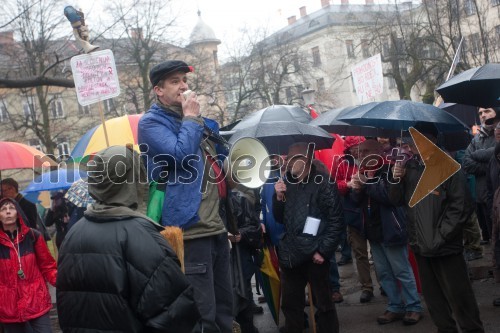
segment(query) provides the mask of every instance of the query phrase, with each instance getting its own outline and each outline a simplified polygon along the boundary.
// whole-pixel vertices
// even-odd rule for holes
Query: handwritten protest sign
[[[111,50],[104,50],[102,51],[94,52],[73,57],[71,60],[71,66],[77,94],[77,98],[80,105],[85,106],[103,100],[118,96],[120,93],[120,87],[114,57]]]
[[[383,73],[382,68],[381,55],[377,54],[353,66],[352,71],[353,81],[357,96],[361,103],[366,103],[383,92]]]

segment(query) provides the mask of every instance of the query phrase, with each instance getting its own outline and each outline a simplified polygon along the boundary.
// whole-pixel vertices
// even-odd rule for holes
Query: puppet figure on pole
[[[66,6],[64,9],[64,14],[70,22],[72,26],[75,39],[79,42],[85,53],[89,53],[99,48],[99,46],[95,46],[89,43],[89,38],[88,29],[85,23],[84,16],[83,12],[80,11],[71,6]]]

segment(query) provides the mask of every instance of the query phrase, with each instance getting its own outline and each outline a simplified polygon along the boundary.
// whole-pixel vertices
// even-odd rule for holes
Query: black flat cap
[[[168,60],[156,65],[151,69],[149,74],[150,82],[152,83],[153,87],[157,85],[160,80],[164,78],[168,74],[181,71],[185,73],[192,72],[193,68],[189,66],[184,62],[179,60]]]

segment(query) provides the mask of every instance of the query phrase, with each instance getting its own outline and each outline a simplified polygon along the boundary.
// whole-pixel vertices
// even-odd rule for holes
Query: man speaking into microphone
[[[150,80],[156,95],[156,101],[140,120],[138,127],[138,141],[142,153],[146,155],[149,179],[166,185],[161,224],[165,226],[177,226],[183,229],[185,272],[195,291],[195,298],[202,317],[204,332],[230,333],[232,329],[232,290],[229,266],[229,253],[227,231],[219,213],[220,199],[226,196],[225,182],[220,180],[221,170],[216,162],[217,157],[216,144],[210,134],[218,131],[218,125],[215,121],[201,117],[200,106],[195,93],[188,91],[188,73],[192,72],[192,67],[179,60],[168,60],[153,67],[150,71]],[[209,180],[218,179],[217,183]]]

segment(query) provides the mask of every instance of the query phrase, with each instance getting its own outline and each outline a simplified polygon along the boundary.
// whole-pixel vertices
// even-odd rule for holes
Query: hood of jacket
[[[134,217],[140,217],[153,222],[145,215],[137,211],[138,206],[142,202],[147,184],[147,175],[141,159],[138,153],[123,146],[112,146],[97,153],[92,163],[88,168],[88,185],[89,193],[97,202],[89,207],[84,215],[91,220],[96,221],[103,220],[101,221],[119,220]]]
[[[111,206],[123,206],[135,210],[142,200],[144,193],[144,187],[147,183],[146,172],[139,156],[136,152],[129,149],[123,146],[112,146],[98,152],[94,158],[93,163],[88,168],[88,187],[90,196],[95,199],[97,204]]]

